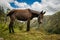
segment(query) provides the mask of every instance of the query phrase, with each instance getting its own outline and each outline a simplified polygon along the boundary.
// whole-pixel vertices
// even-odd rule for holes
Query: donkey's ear
[[[43,13],[43,9],[40,13],[42,14]]]
[[[43,9],[41,12],[43,13]]]
[[[46,12],[45,10],[44,15]]]

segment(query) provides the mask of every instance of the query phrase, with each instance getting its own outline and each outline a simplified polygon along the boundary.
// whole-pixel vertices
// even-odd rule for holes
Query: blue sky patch
[[[10,3],[11,6],[15,8],[17,8],[19,7],[14,4],[14,3]]]
[[[41,0],[14,0],[20,3],[23,2],[28,3],[26,4],[31,5],[35,2],[40,2],[41,4]],[[14,2],[9,4],[11,5],[11,6],[15,8],[18,8],[17,4],[16,6]]]
[[[17,0],[15,1],[21,2],[25,2],[30,5],[37,1],[37,2],[41,2],[41,0]]]

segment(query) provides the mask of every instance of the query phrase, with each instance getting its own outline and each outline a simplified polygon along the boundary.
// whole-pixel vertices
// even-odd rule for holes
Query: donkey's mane
[[[27,10],[29,10],[34,14],[40,14],[40,12],[35,10],[29,9]]]

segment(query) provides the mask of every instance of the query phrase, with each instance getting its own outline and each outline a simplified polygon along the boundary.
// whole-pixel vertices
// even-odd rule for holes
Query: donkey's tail
[[[11,16],[14,12],[14,10],[12,10],[5,16]]]

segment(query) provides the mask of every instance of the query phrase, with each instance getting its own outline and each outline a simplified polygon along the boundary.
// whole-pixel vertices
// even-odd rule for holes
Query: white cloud
[[[50,15],[56,12],[56,11],[60,11],[60,0],[42,0],[43,7],[45,4],[44,10],[48,11],[47,12],[46,14],[50,14]]]
[[[4,1],[11,2],[9,3],[16,1],[14,0],[6,0]]]
[[[12,0],[0,0],[0,6],[1,4],[4,8],[8,8],[7,7],[11,9],[13,9],[13,6],[12,8],[10,4],[8,3],[13,2],[14,2],[16,6],[20,7],[17,9],[19,9],[23,8],[21,9],[29,8],[34,10],[41,11],[42,10],[47,11],[46,15],[50,15],[57,11],[60,11],[60,0],[42,0],[42,2],[41,3],[37,2],[35,2],[31,5],[28,5],[28,4],[24,2],[20,2],[20,3],[16,1]],[[14,8],[16,9],[18,8]]]
[[[38,2],[34,2],[31,6],[32,9],[39,11],[41,11],[42,7],[43,8],[42,4],[41,4]]]
[[[10,3],[15,1],[13,0],[0,0],[0,6],[2,6],[3,7],[5,12],[7,11],[7,8],[12,9],[14,8],[12,7],[11,7]]]
[[[42,10],[47,11],[46,14],[46,15],[50,15],[54,13],[55,13],[55,12],[60,10],[60,0],[42,0],[42,3],[36,2],[35,2],[31,5],[30,6],[26,3],[19,3],[16,1],[15,0],[15,4],[21,8],[29,8],[34,10],[41,11]]]
[[[16,1],[15,2],[14,1],[15,5],[23,9],[25,8],[29,8],[34,10],[41,11],[42,7],[43,8],[42,4],[38,3],[40,2],[35,2],[31,5],[26,4],[28,3],[22,2],[20,3]]]
[[[12,8],[9,3],[9,1],[5,0],[0,0],[0,6],[1,6],[5,9],[9,8],[12,9]],[[11,2],[11,1],[10,0],[10,2]]]
[[[16,1],[15,2],[14,1],[15,5],[21,8],[30,8],[30,7],[27,3],[23,2],[20,3]]]

